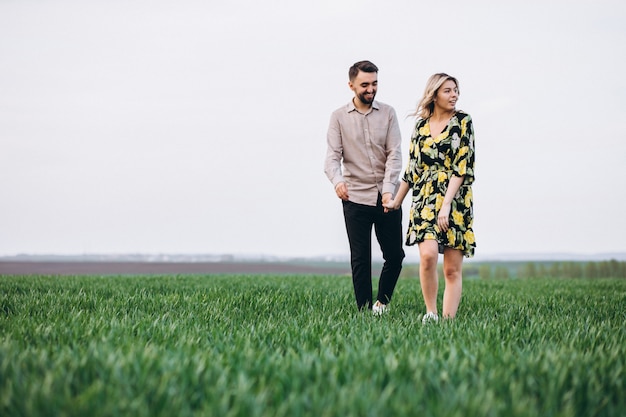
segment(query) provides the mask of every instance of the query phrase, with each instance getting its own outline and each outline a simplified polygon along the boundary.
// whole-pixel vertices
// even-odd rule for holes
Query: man
[[[392,199],[399,185],[399,175],[402,167],[401,154],[401,135],[395,110],[390,106],[374,100],[377,90],[377,80],[378,68],[370,61],[359,61],[349,69],[349,87],[355,94],[350,102],[332,113],[327,135],[328,148],[325,163],[325,173],[335,188],[336,195],[342,200],[344,216],[351,254],[351,264],[354,292],[359,310],[371,308],[376,315],[384,313],[392,297],[402,266],[402,261],[405,255],[402,246],[402,210],[389,211],[382,205]],[[380,276],[376,303],[372,304],[371,227],[373,226],[385,261]]]

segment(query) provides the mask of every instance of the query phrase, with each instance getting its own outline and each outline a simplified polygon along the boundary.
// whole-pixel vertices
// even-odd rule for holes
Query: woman
[[[409,150],[409,162],[396,197],[385,206],[389,209],[398,210],[410,188],[413,194],[406,245],[418,245],[420,256],[420,281],[427,312],[423,317],[423,323],[439,320],[437,305],[438,281],[437,270],[438,254],[443,252],[445,285],[442,314],[444,318],[455,318],[460,301],[462,289],[462,257],[474,256],[475,242],[473,227],[473,199],[471,185],[474,180],[474,132],[470,115],[456,109],[456,103],[459,96],[459,85],[455,78],[443,73],[438,73],[429,78],[424,94],[415,113],[417,120]]]

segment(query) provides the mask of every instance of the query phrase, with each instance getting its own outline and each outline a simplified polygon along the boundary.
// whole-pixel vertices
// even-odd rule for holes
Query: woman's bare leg
[[[437,269],[438,253],[438,242],[434,240],[426,240],[418,244],[420,255],[420,282],[423,296],[427,312],[432,312],[437,314],[437,305],[438,283]]]
[[[457,312],[460,303],[462,292],[462,270],[463,254],[460,250],[449,248],[445,248],[444,253],[444,263],[443,267],[445,282],[445,287],[443,299],[443,318],[454,318]]]

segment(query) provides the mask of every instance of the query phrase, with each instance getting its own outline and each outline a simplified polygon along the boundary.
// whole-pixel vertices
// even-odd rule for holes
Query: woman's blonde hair
[[[444,73],[436,73],[429,78],[423,96],[418,105],[416,111],[411,115],[424,119],[426,119],[432,115],[434,108],[434,101],[438,91],[442,84],[447,81],[450,80],[456,84],[457,90],[459,89],[459,84],[456,78]]]

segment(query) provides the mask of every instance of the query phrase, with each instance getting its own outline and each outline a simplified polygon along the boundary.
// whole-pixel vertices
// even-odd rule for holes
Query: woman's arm
[[[459,177],[453,175],[450,179],[446,193],[444,197],[443,203],[441,208],[438,213],[437,218],[437,223],[439,227],[442,232],[447,232],[449,225],[449,219],[451,208],[451,204],[454,198],[460,187],[464,181],[464,176]]]
[[[393,210],[397,210],[401,205],[403,201],[409,190],[409,184],[403,180],[402,180],[399,188],[394,199],[385,204],[383,204],[386,209]]]

